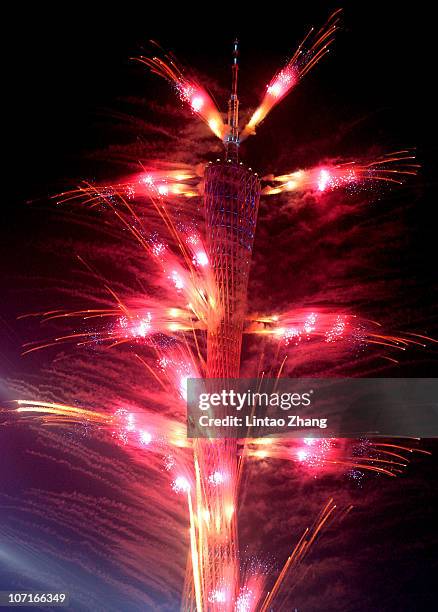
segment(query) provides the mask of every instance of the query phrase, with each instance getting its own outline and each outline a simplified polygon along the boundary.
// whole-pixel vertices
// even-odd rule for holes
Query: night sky
[[[15,9],[9,24],[12,33],[7,60],[6,163],[2,209],[0,323],[0,400],[6,409],[16,397],[36,397],[98,408],[124,401],[141,404],[152,397],[153,384],[140,382],[145,372],[123,350],[110,356],[99,347],[79,352],[70,345],[21,357],[23,343],[56,335],[58,327],[41,326],[36,318],[16,320],[21,314],[59,307],[78,308],[101,296],[75,255],[80,255],[131,295],[154,284],[151,271],[139,261],[126,233],[100,222],[98,212],[58,206],[49,197],[82,181],[113,181],[139,170],[138,161],[158,159],[196,164],[217,158],[221,146],[181,104],[166,83],[129,59],[149,50],[148,39],[155,39],[193,69],[224,110],[228,98],[230,45],[237,34],[241,46],[240,103],[244,118],[254,109],[274,71],[287,59],[310,25],[322,23],[335,7],[328,3],[294,5],[240,6],[236,11],[217,5],[150,6],[126,2],[119,6],[96,9],[78,3],[54,10],[39,6]],[[241,149],[242,159],[263,175],[310,167],[323,161],[361,159],[406,147],[416,147],[421,172],[401,188],[351,194],[336,191],[317,202],[309,196],[281,196],[261,203],[249,288],[252,310],[270,312],[300,307],[341,308],[380,322],[384,330],[421,333],[438,339],[436,210],[436,95],[434,91],[434,30],[429,4],[346,3],[342,29],[330,53],[271,114]],[[82,426],[49,429],[30,422],[11,422],[0,414],[0,589],[64,589],[72,593],[72,611],[177,610],[185,568],[187,518],[179,500],[169,497],[168,483],[158,463],[149,464]],[[296,578],[286,610],[380,612],[436,609],[438,474],[438,443],[427,439],[419,446],[433,455],[415,455],[405,473],[396,478],[306,473],[288,461],[259,462],[247,470],[248,487],[240,511],[241,547],[278,570],[309,520],[331,495],[340,506],[355,505],[344,522],[321,536]],[[431,344],[397,355],[397,366],[374,350],[321,353],[310,348],[288,351],[289,375],[435,377],[438,370],[438,350]],[[255,341],[245,340],[242,373],[250,375],[261,348]]]

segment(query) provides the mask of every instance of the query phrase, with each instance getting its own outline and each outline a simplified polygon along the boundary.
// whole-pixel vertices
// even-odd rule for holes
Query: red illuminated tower
[[[204,198],[207,232],[207,242],[208,254],[215,280],[219,310],[223,315],[217,328],[208,330],[207,351],[207,377],[212,378],[234,378],[239,376],[240,359],[243,325],[245,316],[248,280],[260,195],[260,183],[258,175],[238,161],[239,138],[238,123],[238,114],[239,104],[237,94],[238,62],[237,40],[234,45],[232,90],[228,109],[228,131],[225,142],[226,152],[224,160],[209,164],[206,169]]]
[[[248,281],[260,195],[260,182],[257,174],[239,162],[238,98],[237,93],[238,67],[238,48],[237,40],[234,44],[232,72],[232,88],[228,111],[228,128],[225,140],[225,158],[209,164],[206,169],[204,198],[208,257],[215,280],[216,296],[214,324],[209,325],[207,340],[207,379],[220,379],[219,388],[227,384],[224,379],[237,378],[239,374],[242,338],[246,307]],[[239,477],[237,439],[216,439],[212,440],[198,440],[194,443],[198,516],[197,520],[198,568],[194,568],[194,584],[198,583],[197,609],[231,612],[235,610],[239,591],[239,568],[237,528],[237,493]],[[216,486],[215,479],[221,480],[220,486]]]

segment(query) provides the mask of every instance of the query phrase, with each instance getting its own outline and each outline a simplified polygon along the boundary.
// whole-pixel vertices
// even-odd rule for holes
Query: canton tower
[[[223,317],[217,329],[209,330],[207,344],[207,378],[234,378],[239,376],[240,358],[243,326],[245,314],[248,280],[260,195],[260,182],[256,174],[239,162],[239,136],[238,119],[239,103],[237,93],[238,71],[238,49],[236,40],[234,44],[232,71],[232,88],[228,110],[228,131],[225,141],[225,160],[209,164],[205,173],[204,200],[206,220],[207,249],[214,276],[219,304]]]
[[[216,286],[216,310],[222,313],[219,321],[209,327],[207,337],[207,379],[216,379],[206,383],[221,389],[227,385],[227,379],[237,378],[239,374],[243,328],[245,319],[248,281],[261,188],[258,176],[239,161],[239,135],[238,118],[239,104],[237,91],[238,77],[238,42],[234,42],[232,70],[232,88],[228,108],[228,117],[224,159],[208,165],[205,172],[204,196],[207,251]],[[197,568],[193,568],[193,582],[195,591],[191,598],[197,610],[236,610],[239,588],[239,569],[237,519],[237,496],[239,477],[238,443],[236,439],[204,439],[194,441],[197,509]]]

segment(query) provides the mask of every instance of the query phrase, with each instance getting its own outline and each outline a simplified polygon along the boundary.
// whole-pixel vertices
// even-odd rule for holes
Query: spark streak
[[[188,104],[192,112],[200,117],[208,126],[215,136],[221,139],[225,136],[226,130],[222,117],[211,97],[203,87],[199,84],[193,78],[185,76],[184,71],[178,65],[174,57],[165,54],[163,59],[156,56],[151,58],[139,57],[138,61],[150,68],[152,72],[164,78],[173,85],[182,101]]]
[[[322,193],[344,188],[353,190],[367,186],[371,188],[380,183],[393,184],[401,184],[410,176],[415,176],[420,166],[415,161],[415,151],[406,149],[380,156],[382,157],[364,162],[351,162],[334,165],[329,164],[306,170],[299,170],[278,176],[268,175],[264,177],[266,184],[263,191],[264,195],[274,195],[285,192],[301,192],[308,191],[316,193]]]
[[[267,86],[265,95],[260,105],[253,114],[242,132],[241,141],[249,136],[255,134],[256,128],[266,117],[271,110],[285,97],[298,82],[302,78],[329,52],[329,48],[334,40],[334,35],[339,28],[340,14],[341,10],[336,10],[329,18],[323,27],[317,32],[312,28],[300,44],[292,57],[284,67],[276,73]]]

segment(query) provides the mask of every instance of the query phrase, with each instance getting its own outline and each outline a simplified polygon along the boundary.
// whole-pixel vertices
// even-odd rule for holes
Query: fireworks
[[[188,480],[183,476],[178,476],[174,481],[172,484],[172,488],[175,493],[189,493],[190,491],[190,484]]]
[[[24,347],[24,354],[70,342],[79,347],[134,348],[135,362],[159,390],[139,406],[118,403],[98,410],[42,400],[19,400],[15,412],[24,418],[50,425],[86,423],[128,451],[135,450],[140,458],[155,456],[168,479],[163,496],[174,495],[187,511],[190,550],[182,608],[192,611],[266,612],[287,605],[287,583],[321,533],[351,510],[350,506],[339,513],[331,498],[299,539],[275,580],[270,580],[263,565],[243,569],[237,538],[237,515],[245,465],[279,460],[307,478],[323,474],[373,474],[393,478],[404,471],[413,452],[424,453],[415,442],[398,445],[382,441],[305,438],[301,440],[267,439],[193,441],[187,439],[184,419],[188,379],[211,375],[218,363],[211,365],[212,344],[231,374],[238,375],[242,333],[257,336],[278,352],[269,369],[281,377],[288,353],[311,345],[325,355],[336,346],[349,355],[358,347],[394,353],[435,341],[425,335],[384,331],[378,323],[349,312],[319,307],[295,308],[272,314],[249,313],[244,307],[261,182],[252,171],[241,168],[227,151],[227,163],[217,165],[219,175],[230,164],[229,180],[244,177],[249,214],[210,207],[209,227],[205,230],[196,208],[207,182],[202,172],[187,165],[147,164],[139,173],[109,185],[84,185],[56,197],[63,204],[86,204],[118,224],[138,249],[139,257],[155,271],[149,291],[123,296],[118,288],[82,261],[105,295],[100,304],[77,310],[56,309],[30,315],[61,325],[68,320],[76,329]],[[272,196],[286,192],[307,192],[316,198],[334,189],[352,190],[402,182],[418,170],[413,151],[406,149],[373,159],[344,163],[330,162],[263,179],[262,195]],[[311,30],[289,62],[269,82],[262,102],[240,134],[233,134],[240,141],[252,134],[270,111],[328,51],[340,22],[337,10],[316,34]],[[141,63],[170,82],[192,113],[202,119],[217,138],[227,139],[231,127],[237,133],[237,99],[232,98],[228,127],[208,92],[169,55],[138,59]],[[227,270],[238,280],[240,295],[227,290],[235,286],[217,278]],[[213,215],[221,212],[221,244]],[[234,359],[223,354],[226,338]],[[237,97],[237,69],[232,93]],[[164,416],[159,410],[164,404],[169,408]],[[214,175],[215,165],[207,173]]]
[[[376,184],[383,183],[389,184],[393,183],[402,184],[408,176],[417,175],[419,165],[415,163],[415,152],[409,149],[394,152],[366,162],[352,162],[333,165],[326,165],[307,170],[299,170],[279,176],[267,175],[264,179],[267,184],[262,192],[266,195],[273,195],[285,192],[303,192],[308,191],[315,194],[322,193],[342,188],[353,191],[363,188],[373,188]]]
[[[265,175],[262,179],[262,195],[269,196],[285,193],[298,194],[308,193],[316,197],[337,190],[344,190],[351,193],[366,190],[372,192],[383,186],[389,187],[403,184],[408,178],[417,175],[420,165],[416,162],[415,149],[404,149],[379,156],[374,159],[360,160],[338,163],[329,163],[308,169],[300,169],[281,175]],[[108,185],[85,185],[65,193],[59,194],[56,198],[59,203],[76,202],[97,206],[118,207],[124,200],[128,209],[130,200],[154,198],[157,203],[174,199],[197,198],[203,193],[203,175],[197,169],[186,166],[180,169],[164,170],[150,170],[129,178],[122,182]],[[185,239],[189,247],[198,246],[198,250],[193,250],[192,259],[193,264],[202,267],[207,266],[209,262],[207,254],[196,233],[192,236],[187,235]],[[153,247],[157,257],[164,254],[165,246],[161,243],[155,242]]]
[[[187,104],[192,112],[200,117],[208,126],[215,136],[221,139],[225,136],[226,129],[219,111],[216,105],[205,89],[197,83],[195,79],[185,75],[184,71],[178,65],[175,58],[165,54],[163,59],[156,57],[149,58],[141,57],[137,60],[147,66],[155,73],[169,81],[175,88],[177,93],[182,101]]]
[[[292,89],[305,74],[311,70],[328,52],[330,46],[333,42],[335,33],[339,27],[339,20],[340,10],[336,10],[329,18],[325,25],[316,33],[311,29],[287,64],[278,72],[274,76],[267,86],[265,95],[261,103],[252,116],[242,132],[241,140],[255,133],[256,127],[265,119],[268,114]]]
[[[296,309],[279,315],[263,316],[252,315],[248,317],[245,333],[266,336],[286,347],[297,347],[303,343],[314,343],[319,349],[326,345],[332,345],[336,344],[354,348],[361,348],[365,346],[376,345],[383,347],[388,350],[405,351],[408,347],[419,346],[425,347],[429,343],[436,343],[436,339],[417,334],[384,333],[379,322],[363,319],[350,313],[340,312],[330,312],[324,309],[310,311],[306,309]]]

